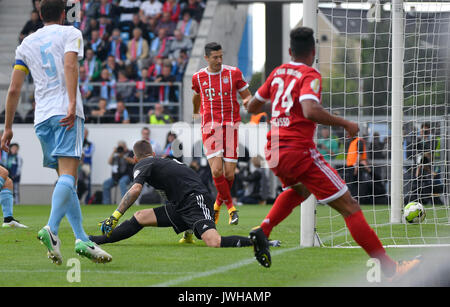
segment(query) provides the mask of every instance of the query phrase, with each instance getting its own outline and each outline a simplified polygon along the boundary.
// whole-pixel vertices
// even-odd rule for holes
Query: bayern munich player
[[[236,209],[233,204],[230,192],[234,179],[235,170],[238,159],[238,132],[240,119],[240,106],[237,100],[237,93],[243,99],[251,97],[247,82],[245,81],[242,73],[238,68],[222,64],[223,52],[220,44],[212,42],[205,45],[205,53],[204,57],[209,65],[194,74],[192,80],[194,115],[201,114],[202,137],[207,159],[211,169],[214,182],[218,192],[214,207],[216,224],[218,222],[220,207],[223,202],[227,206],[229,215],[229,224],[234,225],[238,224],[238,217]]]
[[[359,128],[357,123],[332,115],[321,106],[322,79],[320,73],[312,67],[315,55],[315,42],[312,28],[299,27],[292,30],[290,34],[290,50],[291,62],[277,67],[258,90],[254,97],[245,99],[244,105],[250,113],[259,113],[267,106],[271,106],[271,130],[268,134],[268,141],[266,147],[266,158],[272,171],[281,181],[284,191],[279,195],[270,211],[259,227],[254,228],[249,235],[253,239],[256,259],[265,267],[270,267],[271,261],[267,240],[273,228],[288,216],[294,208],[304,201],[312,193],[318,201],[329,205],[342,215],[353,238],[370,256],[379,260],[384,274],[388,279],[396,279],[420,263],[419,259],[397,262],[388,256],[376,234],[367,223],[358,203],[351,195],[344,180],[337,173],[324,159],[317,149],[313,139],[317,124],[343,127],[350,137],[357,135]]]

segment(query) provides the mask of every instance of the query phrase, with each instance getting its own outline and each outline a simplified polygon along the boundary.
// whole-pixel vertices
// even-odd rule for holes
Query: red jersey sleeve
[[[198,75],[199,74],[194,74],[192,78],[192,88],[196,94],[199,94],[201,92],[199,84]]]
[[[242,92],[243,91],[249,87],[249,85],[245,80],[243,74],[239,69],[240,68],[236,68],[235,75],[236,89],[237,87],[238,92]]]
[[[313,100],[319,103],[321,102],[322,79],[320,73],[314,70],[305,75],[302,81],[301,86],[299,98],[299,102],[309,99]]]

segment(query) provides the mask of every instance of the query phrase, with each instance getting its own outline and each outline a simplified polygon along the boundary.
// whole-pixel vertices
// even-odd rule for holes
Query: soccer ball
[[[426,213],[424,209],[423,205],[418,202],[409,202],[404,208],[404,218],[408,223],[412,223],[417,224],[415,223],[420,223],[425,219]]]

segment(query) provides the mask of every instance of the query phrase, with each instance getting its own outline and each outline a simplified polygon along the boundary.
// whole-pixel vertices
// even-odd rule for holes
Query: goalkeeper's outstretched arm
[[[142,189],[142,185],[138,183],[135,183],[126,193],[123,197],[116,211],[119,211],[122,215],[127,211],[129,207],[131,207],[137,199],[141,193]]]
[[[123,197],[118,207],[109,218],[106,219],[99,223],[102,233],[110,236],[112,232],[117,225],[119,220],[122,216],[134,203],[137,199],[141,193],[142,189],[142,184],[135,183],[127,192]]]

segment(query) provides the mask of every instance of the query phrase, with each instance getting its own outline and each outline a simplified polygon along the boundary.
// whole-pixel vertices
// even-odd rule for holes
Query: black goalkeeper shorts
[[[214,220],[214,200],[207,194],[191,193],[182,203],[176,204],[168,204],[154,209],[157,221],[158,227],[173,227],[174,231],[178,234],[187,230],[192,229],[195,235],[198,239],[201,239],[201,235],[209,229],[215,229],[216,227]]]

